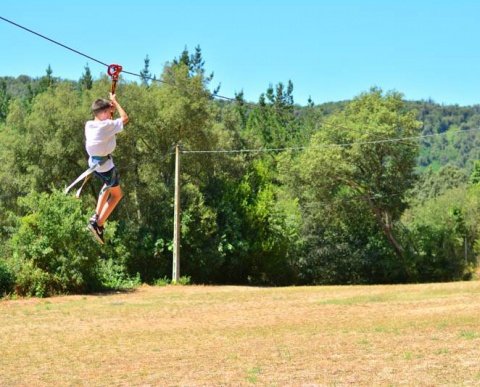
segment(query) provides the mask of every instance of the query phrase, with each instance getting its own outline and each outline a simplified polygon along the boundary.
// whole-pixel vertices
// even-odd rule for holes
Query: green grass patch
[[[247,370],[247,376],[246,378],[247,382],[255,384],[258,382],[258,378],[261,373],[261,368],[257,366],[258,367],[249,368],[251,369]]]
[[[480,338],[480,334],[478,332],[474,331],[467,330],[463,330],[459,333],[459,337],[463,339],[469,340],[473,340],[479,338]]]

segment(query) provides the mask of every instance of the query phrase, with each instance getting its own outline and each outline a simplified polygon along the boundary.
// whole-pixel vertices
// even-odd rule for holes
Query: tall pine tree
[[[140,71],[140,75],[142,80],[142,84],[147,87],[151,84],[149,83],[152,79],[155,80],[155,77],[152,77],[152,74],[151,74],[149,69],[150,65],[150,59],[148,55],[149,54],[147,54],[144,60],[144,68]]]
[[[93,80],[90,69],[87,62],[87,64],[85,67],[85,71],[82,75],[79,81],[79,84],[82,90],[89,90],[92,88],[93,84]]]

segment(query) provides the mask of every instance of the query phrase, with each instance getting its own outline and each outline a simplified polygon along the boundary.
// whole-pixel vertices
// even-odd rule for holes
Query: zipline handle
[[[117,82],[119,78],[120,73],[122,70],[122,66],[117,64],[112,64],[108,66],[107,72],[109,76],[110,76],[112,80],[111,91],[112,94],[115,94]],[[111,119],[113,119],[113,110],[111,114]]]
[[[110,77],[112,77],[112,80],[118,80],[119,75],[122,70],[122,66],[117,64],[112,64],[108,66],[108,68],[107,72]]]

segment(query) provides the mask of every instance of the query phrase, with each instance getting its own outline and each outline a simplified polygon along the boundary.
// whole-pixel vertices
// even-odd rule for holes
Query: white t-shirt
[[[88,162],[90,167],[94,164],[91,156],[106,156],[112,153],[116,146],[116,134],[123,130],[123,122],[121,118],[113,120],[109,119],[101,121],[99,120],[90,120],[86,122],[85,126],[86,150],[90,157]],[[96,170],[99,172],[105,172],[110,170],[114,166],[113,159],[111,158]]]

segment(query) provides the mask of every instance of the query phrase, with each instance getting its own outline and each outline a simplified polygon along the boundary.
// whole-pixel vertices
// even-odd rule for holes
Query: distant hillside
[[[439,170],[442,166],[450,165],[465,170],[467,176],[472,170],[474,162],[480,158],[480,105],[469,106],[443,105],[430,101],[406,101],[407,109],[418,112],[418,120],[424,123],[419,135],[433,136],[422,139],[418,164],[419,170],[422,171],[430,167],[435,171]],[[315,106],[324,115],[328,115],[343,108],[347,102],[331,102]]]
[[[456,166],[464,170],[468,173],[472,170],[474,161],[480,159],[480,105],[464,107],[456,105],[440,105],[430,101],[420,101],[407,103],[409,109],[415,109],[418,113],[418,119],[423,122],[422,135],[446,134],[441,136],[433,136],[422,140],[421,152],[418,161],[419,169],[423,169],[429,166],[436,170],[443,166],[448,165]]]

